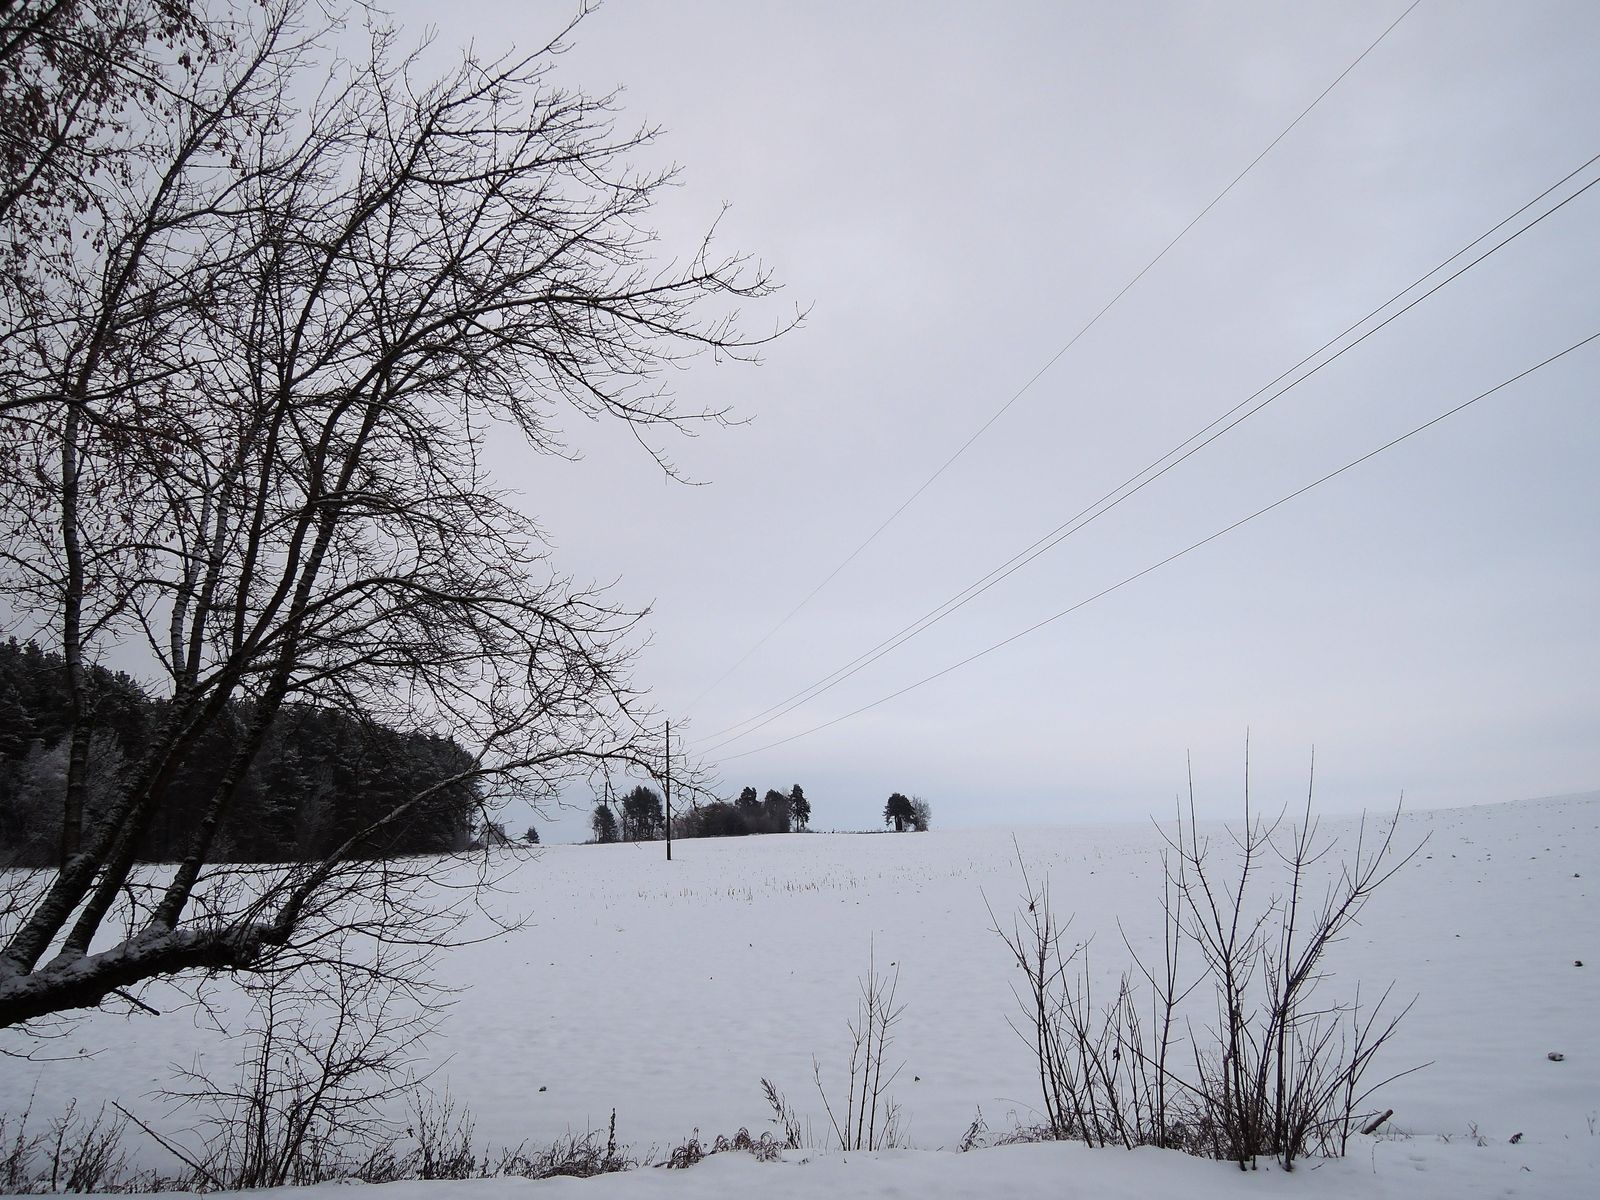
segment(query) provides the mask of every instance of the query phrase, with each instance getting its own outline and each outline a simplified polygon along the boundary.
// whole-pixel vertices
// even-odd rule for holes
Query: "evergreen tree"
[[[615,843],[618,839],[618,829],[616,819],[609,806],[604,801],[594,808],[591,822],[593,833],[593,840],[598,843]]]
[[[622,814],[621,837],[622,841],[638,841],[653,840],[659,836],[664,827],[664,812],[660,795],[647,786],[641,785],[633,789],[623,797],[620,806]]]
[[[805,796],[800,784],[796,783],[792,788],[788,798],[793,827],[797,830],[803,831],[808,828],[811,811],[809,802]]]
[[[787,833],[790,829],[790,808],[788,795],[775,789],[769,789],[763,800],[763,824],[766,832]]]
[[[216,861],[273,862],[318,859],[394,806],[439,780],[469,771],[472,760],[455,741],[429,732],[391,730],[361,713],[286,703],[270,724],[218,836],[214,851]],[[70,718],[65,661],[58,653],[12,640],[0,645],[0,844],[13,865],[41,866],[57,862],[65,786],[64,762]],[[165,704],[151,700],[131,677],[91,666],[86,671],[92,704],[85,818],[90,820],[112,802],[128,770],[167,715]],[[139,859],[164,862],[181,856],[232,752],[226,723],[209,729],[168,788],[168,800],[138,844]],[[472,784],[447,787],[355,848],[355,856],[371,858],[458,850],[467,844],[479,797]],[[252,719],[251,701],[238,699],[227,706],[234,728]]]
[[[915,811],[913,803],[906,795],[896,792],[887,801],[884,810],[884,821],[886,825],[892,822],[897,832],[903,832],[909,822],[914,821]]]

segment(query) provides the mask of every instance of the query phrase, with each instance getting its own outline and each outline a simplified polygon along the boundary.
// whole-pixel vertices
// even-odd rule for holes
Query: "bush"
[[[39,1133],[29,1133],[30,1108],[13,1120],[0,1114],[0,1194],[9,1195],[68,1192],[76,1193],[115,1191],[136,1186],[128,1176],[122,1142],[127,1123],[125,1117],[108,1118],[103,1108],[90,1119],[78,1112],[74,1101],[63,1115],[52,1120]]]
[[[1164,853],[1163,961],[1147,964],[1127,946],[1134,963],[1107,1004],[1097,1009],[1086,947],[1063,951],[1064,924],[1054,915],[1047,881],[1034,882],[1023,866],[1024,906],[1007,930],[994,925],[1027,982],[1017,993],[1024,1018],[1017,1030],[1035,1052],[1049,1136],[1097,1145],[1157,1145],[1253,1166],[1259,1156],[1273,1156],[1288,1170],[1306,1154],[1342,1155],[1373,1090],[1397,1076],[1367,1086],[1368,1068],[1411,1006],[1387,1015],[1389,990],[1374,1003],[1313,997],[1327,977],[1325,954],[1358,917],[1377,888],[1414,857],[1421,846],[1401,854],[1394,844],[1396,816],[1373,838],[1364,819],[1350,857],[1329,869],[1336,843],[1320,837],[1308,799],[1303,820],[1280,837],[1281,818],[1269,823],[1247,812],[1242,829],[1228,831],[1239,856],[1233,871],[1218,866],[1198,828],[1192,802]],[[1282,865],[1281,890],[1257,905],[1253,897],[1273,858]],[[1218,1015],[1209,1027],[1186,1015],[1196,1004]],[[1323,875],[1321,901],[1313,900],[1313,873]],[[1185,1032],[1192,1040],[1181,1056],[1174,1052]],[[1142,993],[1151,996],[1147,1026]]]

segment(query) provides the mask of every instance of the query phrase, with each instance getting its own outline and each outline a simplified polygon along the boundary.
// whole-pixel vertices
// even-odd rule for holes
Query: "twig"
[[[1362,1135],[1371,1135],[1383,1124],[1393,1116],[1393,1108],[1386,1110],[1363,1126],[1360,1131]]]
[[[157,1016],[163,1015],[158,1010],[122,989],[111,989],[114,994],[152,1015]]]
[[[136,1125],[159,1144],[209,1183],[218,1191],[226,1190],[225,1185],[215,1176],[123,1107],[120,1103],[113,1101],[112,1106],[127,1119]]]

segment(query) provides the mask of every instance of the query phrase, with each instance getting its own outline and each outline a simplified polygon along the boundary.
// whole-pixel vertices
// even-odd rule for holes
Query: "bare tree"
[[[490,804],[502,788],[547,797],[568,778],[660,763],[655,720],[627,671],[637,616],[555,570],[536,525],[502,497],[480,462],[487,440],[519,436],[538,453],[562,454],[559,411],[622,422],[670,472],[660,437],[724,415],[679,409],[659,382],[664,367],[701,352],[747,359],[769,337],[742,333],[734,305],[770,294],[767,274],[740,256],[718,256],[709,237],[687,258],[660,265],[643,220],[671,173],[640,173],[629,164],[654,131],[618,131],[611,99],[559,88],[549,73],[559,40],[532,55],[485,62],[471,56],[431,83],[382,27],[356,59],[336,59],[317,5],[273,0],[211,19],[203,57],[180,53],[160,65],[159,98],[124,120],[129,167],[74,220],[87,231],[39,289],[7,295],[0,359],[7,595],[81,665],[113,640],[141,642],[164,672],[165,720],[110,802],[81,833],[89,730],[80,708],[67,765],[62,868],[0,917],[0,1027],[87,1005],[160,974],[261,968],[304,950],[317,925],[362,899],[372,923],[414,882],[349,857],[356,843],[470,781]],[[207,871],[236,795],[276,713],[298,699],[449,733],[473,752],[471,767],[420,790],[320,862],[239,876]],[[176,868],[157,876],[138,866],[139,844],[204,735],[227,723],[234,750]]]

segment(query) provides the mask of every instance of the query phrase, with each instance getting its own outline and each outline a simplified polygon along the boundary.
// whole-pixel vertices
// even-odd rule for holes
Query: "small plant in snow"
[[[701,1142],[697,1129],[688,1139],[673,1150],[664,1165],[669,1169],[685,1169],[695,1165],[710,1155],[732,1151],[750,1153],[758,1162],[772,1162],[780,1160],[782,1148],[769,1132],[764,1132],[758,1137],[753,1137],[746,1128],[740,1128],[732,1138],[722,1135],[717,1136],[709,1149]]]
[[[764,1095],[774,1114],[773,1121],[783,1132],[783,1148],[799,1150],[811,1141],[808,1128],[803,1137],[800,1119],[788,1102],[786,1098],[769,1079],[763,1078],[761,1082]]]
[[[888,978],[877,973],[874,954],[869,960],[868,974],[859,981],[858,1015],[848,1026],[852,1039],[845,1096],[831,1095],[823,1082],[820,1062],[813,1056],[813,1077],[833,1134],[831,1141],[842,1150],[873,1150],[905,1147],[899,1104],[888,1093],[905,1063],[886,1066],[887,1053],[905,1006],[896,1001],[899,976],[897,964]],[[762,1086],[789,1148],[798,1148],[802,1140],[799,1119],[770,1080],[762,1079]]]
[[[897,965],[892,976],[884,978],[877,975],[874,956],[869,959],[869,973],[860,982],[857,1019],[849,1025],[852,1040],[847,1091],[843,1108],[843,1125],[822,1083],[820,1063],[813,1058],[814,1078],[839,1146],[844,1150],[874,1150],[902,1146],[899,1106],[887,1093],[905,1064],[891,1066],[886,1079],[884,1073],[886,1053],[905,1007],[896,1003],[899,975]]]

